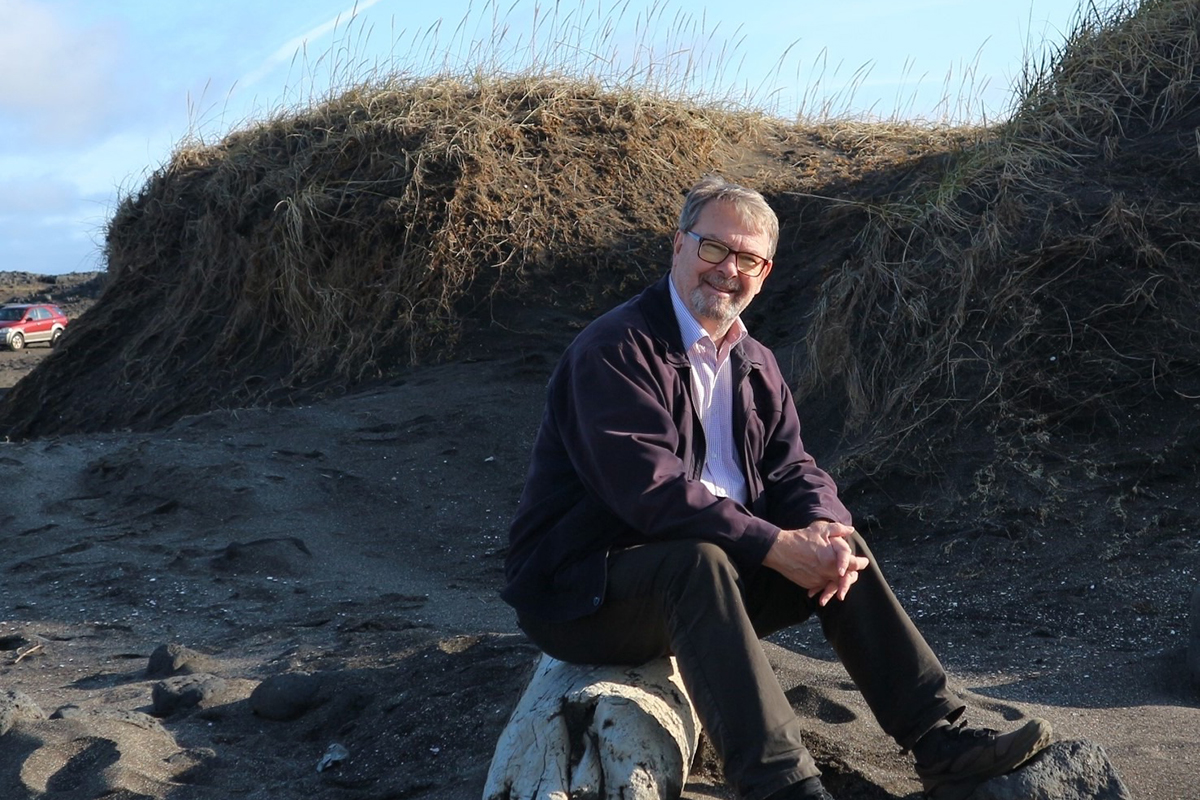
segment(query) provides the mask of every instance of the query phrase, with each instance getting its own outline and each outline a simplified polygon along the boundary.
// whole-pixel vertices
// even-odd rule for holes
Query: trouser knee
[[[732,592],[741,594],[741,582],[739,570],[726,551],[718,545],[702,541],[684,541],[672,549],[671,557],[664,563],[669,575],[668,585],[672,594],[695,593],[695,592],[725,594]]]

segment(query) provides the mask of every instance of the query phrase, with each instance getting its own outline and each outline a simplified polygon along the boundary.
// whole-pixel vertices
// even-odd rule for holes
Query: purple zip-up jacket
[[[698,539],[720,544],[743,569],[758,568],[782,527],[801,528],[820,518],[851,525],[851,516],[838,498],[834,481],[804,452],[794,400],[771,351],[749,336],[731,350],[734,390],[734,430],[749,491],[748,506],[712,494],[700,481],[705,451],[703,427],[693,405],[690,367],[669,295],[668,276],[593,322],[570,345],[550,378],[546,405],[522,496],[511,529],[503,598],[522,615],[560,622],[590,614],[604,602],[607,554],[615,548],[667,539]]]

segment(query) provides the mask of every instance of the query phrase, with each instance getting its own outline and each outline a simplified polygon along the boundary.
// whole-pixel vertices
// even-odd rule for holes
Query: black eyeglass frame
[[[689,229],[685,234],[697,240],[697,255],[701,260],[714,265],[721,264],[732,254],[735,258],[735,265],[739,272],[749,277],[758,277],[772,260],[747,251],[737,251],[717,240],[702,236]],[[724,251],[719,258],[714,259],[705,256],[702,252],[706,245],[714,247]],[[756,264],[749,269],[744,268],[741,262],[743,256],[755,259]]]

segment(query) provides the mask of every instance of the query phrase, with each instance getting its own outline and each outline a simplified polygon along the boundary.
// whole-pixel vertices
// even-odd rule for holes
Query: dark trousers
[[[696,540],[649,543],[611,553],[606,599],[595,614],[558,624],[522,616],[520,626],[543,651],[560,660],[579,663],[634,664],[673,654],[703,727],[723,761],[726,777],[744,800],[759,800],[803,778],[821,774],[801,740],[799,723],[757,639],[817,614],[825,635],[884,731],[907,749],[940,719],[957,717],[964,705],[947,689],[944,670],[891,591],[864,541],[855,535],[856,551],[871,561],[843,602],[833,599],[822,609],[805,591],[773,571],[762,567],[745,579],[720,546]]]

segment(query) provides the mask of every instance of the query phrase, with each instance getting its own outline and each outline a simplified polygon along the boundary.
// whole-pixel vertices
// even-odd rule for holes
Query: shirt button
[[[593,605],[598,607],[601,603],[601,597],[597,596],[593,598]]]

